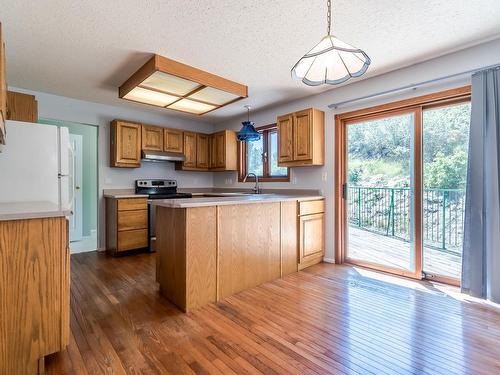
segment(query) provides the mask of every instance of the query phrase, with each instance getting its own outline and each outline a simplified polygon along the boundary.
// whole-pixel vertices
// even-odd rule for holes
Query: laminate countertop
[[[177,199],[153,200],[151,204],[162,207],[175,208],[187,208],[212,206],[231,205],[274,202],[289,201],[303,201],[324,199],[324,197],[319,195],[294,195],[272,194],[250,194],[226,193],[223,197],[222,194],[218,194],[214,193],[211,197],[204,196],[200,197],[193,196],[193,198]]]
[[[71,215],[71,210],[61,210],[59,205],[50,202],[42,201],[36,201],[32,202],[14,202],[0,203],[0,221],[17,220],[40,218],[59,217]]]

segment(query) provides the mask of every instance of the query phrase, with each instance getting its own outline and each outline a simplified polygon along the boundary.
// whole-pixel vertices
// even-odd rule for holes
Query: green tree
[[[461,147],[457,147],[454,151],[452,155],[446,155],[442,152],[437,152],[437,153],[433,161],[425,166],[424,176],[425,180],[425,186],[429,188],[450,189],[461,189],[465,188],[466,181],[467,159],[467,152]]]

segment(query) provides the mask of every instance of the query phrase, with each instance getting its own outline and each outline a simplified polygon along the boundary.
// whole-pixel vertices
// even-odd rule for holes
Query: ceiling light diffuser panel
[[[248,96],[248,90],[247,86],[226,79],[201,70],[155,54],[151,59],[129,78],[119,89],[119,97],[128,100],[198,115],[202,115]]]

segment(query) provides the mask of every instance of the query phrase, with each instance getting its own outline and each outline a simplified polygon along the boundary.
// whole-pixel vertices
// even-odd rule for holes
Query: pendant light
[[[307,85],[312,86],[317,86],[323,84],[327,84],[336,85],[344,82],[353,77],[358,77],[364,74],[370,65],[371,61],[367,54],[363,51],[340,40],[331,34],[331,1],[327,0],[327,35],[313,48],[296,63],[291,71],[292,77],[300,80]]]
[[[243,106],[247,109],[247,121],[243,121],[241,130],[237,133],[237,138],[239,141],[248,142],[256,141],[260,140],[261,136],[261,134],[256,130],[254,126],[254,122],[250,121],[249,118],[249,114],[251,107],[248,105]]]

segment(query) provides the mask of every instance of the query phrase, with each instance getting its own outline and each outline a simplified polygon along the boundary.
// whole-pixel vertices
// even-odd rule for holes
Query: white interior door
[[[70,168],[69,174],[71,177],[70,188],[73,192],[73,196],[72,209],[73,213],[69,219],[69,231],[70,241],[72,242],[81,240],[83,235],[83,197],[82,192],[83,164],[82,135],[70,134],[70,143],[73,150],[73,159],[70,163],[69,170]]]

